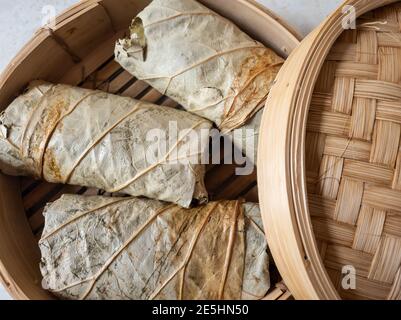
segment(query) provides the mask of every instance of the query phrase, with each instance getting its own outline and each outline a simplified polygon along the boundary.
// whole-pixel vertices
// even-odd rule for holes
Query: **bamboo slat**
[[[392,213],[389,213],[386,218],[383,228],[383,234],[386,235],[397,237],[401,237],[401,213],[396,214]]]

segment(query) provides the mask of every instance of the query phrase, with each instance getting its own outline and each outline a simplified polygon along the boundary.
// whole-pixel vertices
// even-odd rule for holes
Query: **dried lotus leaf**
[[[65,195],[60,199],[47,206],[44,212],[46,222],[43,236],[39,243],[42,254],[41,269],[46,287],[58,297],[66,299],[152,299],[162,300],[169,299],[258,299],[263,297],[270,288],[266,240],[260,226],[260,215],[258,206],[237,201],[214,202],[194,209],[187,209],[153,200],[134,198],[87,197],[72,195]]]
[[[50,182],[94,187],[108,191],[152,198],[175,203],[188,208],[194,198],[205,202],[208,196],[203,183],[204,165],[200,165],[203,153],[208,147],[207,137],[212,124],[208,121],[184,112],[102,92],[62,85],[54,85],[42,83],[32,85],[27,92],[19,97],[2,113],[0,121],[2,127],[7,128],[6,135],[0,135],[0,168],[6,174],[30,176]],[[164,149],[156,149],[154,160],[149,156],[156,142],[148,139],[148,133],[156,129],[165,134],[166,142],[172,138],[169,127],[171,120],[176,124],[178,134],[175,140]],[[189,133],[195,133],[200,139],[195,141],[188,139]],[[200,154],[189,154],[189,150],[198,150]]]
[[[271,50],[251,38],[231,22],[193,0],[154,0],[134,20],[140,19],[143,28],[131,29],[131,36],[117,42],[115,52],[116,60],[129,72],[139,79],[144,80],[159,91],[180,103],[186,110],[213,121],[224,134],[241,127],[254,117],[264,106],[264,102],[284,60]],[[142,38],[144,36],[146,40],[146,60],[132,53],[136,50],[130,44],[132,37]],[[258,134],[260,123],[260,116],[257,123],[249,127]],[[247,151],[251,158],[256,151],[257,140],[253,152]],[[243,139],[237,139],[238,144]]]

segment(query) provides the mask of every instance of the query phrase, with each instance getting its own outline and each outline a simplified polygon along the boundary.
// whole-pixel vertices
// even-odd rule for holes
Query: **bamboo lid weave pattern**
[[[320,252],[329,275],[342,298],[349,299],[401,299],[401,92],[401,2],[367,13],[357,21],[357,29],[345,31],[333,47],[321,71],[312,99],[307,126],[306,143],[306,165],[309,205],[312,221]],[[356,288],[349,290],[342,287],[342,271],[344,266],[353,266],[356,271]]]

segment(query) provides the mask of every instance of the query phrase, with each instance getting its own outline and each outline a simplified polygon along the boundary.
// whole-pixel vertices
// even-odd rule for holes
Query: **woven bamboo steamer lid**
[[[3,110],[26,86],[31,80],[38,79],[102,90],[172,107],[176,106],[175,102],[165,97],[144,83],[135,79],[121,68],[113,59],[115,41],[124,36],[133,18],[148,4],[151,0],[88,0],[82,1],[59,16],[54,27],[39,30],[34,37],[14,59],[0,78],[0,105]],[[8,177],[0,174],[0,280],[15,299],[49,299],[54,298],[41,287],[41,277],[39,269],[40,254],[37,243],[43,228],[43,208],[46,203],[58,199],[63,193],[73,193],[89,195],[97,194],[99,190],[70,186],[55,185],[26,178]],[[219,1],[201,0],[200,2],[233,21],[251,36],[276,50],[282,57],[287,57],[290,52],[299,45],[299,36],[269,11],[252,1],[240,0]],[[236,199],[241,196],[250,201],[258,202],[258,193],[256,185],[256,174],[248,176],[235,176],[235,166],[209,166],[206,178],[206,183],[213,199]],[[266,299],[288,299],[291,295],[287,288],[277,278],[277,283],[268,294]]]
[[[400,1],[382,0],[372,1],[348,0],[318,28],[307,37],[286,62],[271,93],[261,130],[269,133],[261,136],[258,164],[260,200],[270,248],[286,284],[296,299],[401,299],[401,68],[401,5]],[[350,290],[342,285],[343,266],[356,273],[356,288]],[[343,26],[353,12],[358,18],[356,30],[344,30]]]

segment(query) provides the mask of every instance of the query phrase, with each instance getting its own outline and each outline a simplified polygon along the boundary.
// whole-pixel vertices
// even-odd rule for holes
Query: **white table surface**
[[[42,8],[45,6],[53,5],[58,13],[74,3],[79,2],[76,0],[0,0],[0,41],[1,45],[0,54],[0,72],[3,71],[9,62],[21,48],[31,37],[37,28],[41,25],[43,18]],[[314,28],[333,10],[343,1],[339,0],[257,0],[261,3],[281,17],[296,29],[301,35],[306,35]],[[0,284],[0,299],[11,299]]]

